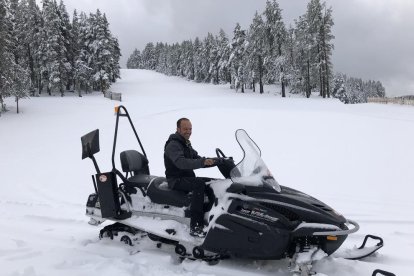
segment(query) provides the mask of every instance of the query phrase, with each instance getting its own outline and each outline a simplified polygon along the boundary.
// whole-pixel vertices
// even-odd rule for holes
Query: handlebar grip
[[[220,157],[226,158],[225,154],[223,153],[221,149],[217,148],[216,149],[216,154],[218,158],[222,158]]]

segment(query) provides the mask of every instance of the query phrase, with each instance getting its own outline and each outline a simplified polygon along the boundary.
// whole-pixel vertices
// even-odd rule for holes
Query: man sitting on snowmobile
[[[205,184],[208,179],[196,177],[193,170],[201,168],[216,166],[214,159],[201,157],[197,153],[192,147],[189,139],[192,133],[192,125],[189,119],[185,118],[182,118],[177,121],[177,129],[176,133],[170,135],[165,145],[164,152],[164,162],[166,170],[166,177],[170,188],[187,192],[192,192],[192,198],[190,208],[191,211],[190,234],[194,236],[203,236],[204,218],[204,213],[203,208],[204,202]]]

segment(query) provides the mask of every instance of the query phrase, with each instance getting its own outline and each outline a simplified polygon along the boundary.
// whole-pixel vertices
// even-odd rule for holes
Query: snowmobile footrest
[[[380,275],[391,276],[395,276],[395,274],[393,274],[393,273],[378,269],[377,269],[373,272],[372,276]]]

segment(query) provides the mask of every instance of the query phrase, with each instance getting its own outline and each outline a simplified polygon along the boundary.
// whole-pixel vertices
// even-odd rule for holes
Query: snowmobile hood
[[[265,186],[260,187],[256,186],[243,185],[235,183],[231,185],[226,192],[243,195],[245,201],[251,201],[278,212],[285,216],[289,221],[294,222],[304,221],[314,223],[321,223],[332,224],[341,227],[346,221],[346,219],[332,208],[319,200],[304,193],[281,185],[281,192],[276,192],[273,188]]]

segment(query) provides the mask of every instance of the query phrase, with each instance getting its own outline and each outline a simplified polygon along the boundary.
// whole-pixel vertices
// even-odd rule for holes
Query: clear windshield
[[[253,186],[263,186],[263,185],[272,187],[275,190],[279,192],[281,191],[280,185],[276,181],[264,162],[261,157],[261,152],[259,148],[253,140],[249,136],[245,130],[240,129],[236,131],[236,139],[238,142],[244,153],[244,156],[242,160],[230,173],[231,178],[234,183],[239,183],[244,185]]]

